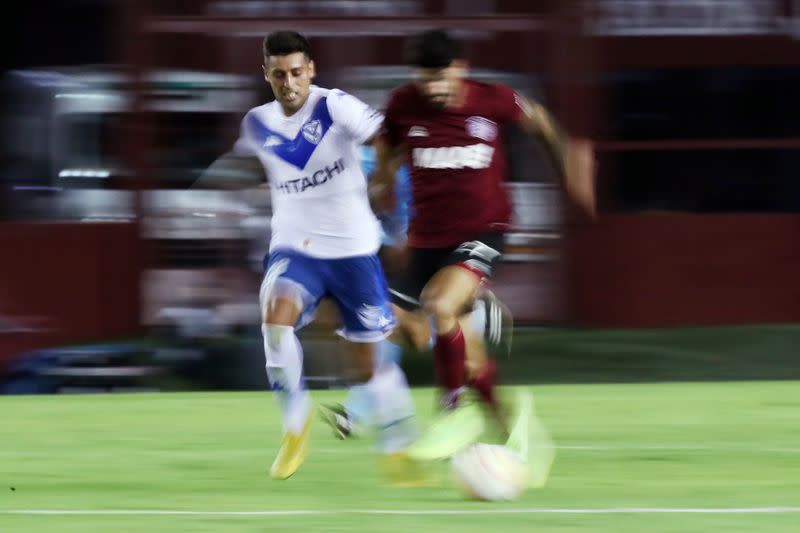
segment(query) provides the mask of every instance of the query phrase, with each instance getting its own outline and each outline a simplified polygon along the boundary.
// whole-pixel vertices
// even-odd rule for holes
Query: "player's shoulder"
[[[515,91],[506,85],[499,83],[489,83],[470,80],[469,94],[468,98],[470,111],[493,120],[507,121],[510,117],[510,109],[515,109],[518,104],[518,97]]]
[[[334,113],[339,110],[347,110],[355,106],[364,105],[359,98],[347,92],[337,88],[332,88],[330,89],[321,89],[325,92],[320,92],[320,97],[325,97],[328,105],[328,109]]]
[[[403,85],[399,86],[395,88],[390,92],[394,95],[400,98],[410,98],[415,97],[418,93],[418,89],[416,84],[410,82]]]
[[[389,107],[415,107],[419,102],[419,93],[415,84],[411,83],[407,83],[392,90],[389,96]]]
[[[330,102],[334,102],[338,103],[345,100],[353,99],[357,100],[357,97],[341,89],[337,88],[324,89],[320,88],[320,96],[324,96]]]
[[[486,82],[470,79],[466,81],[470,86],[470,91],[482,98],[490,98],[500,96],[513,96],[516,92],[506,85],[501,83]]]
[[[318,99],[324,97],[329,97],[333,90],[328,88],[322,87],[315,85],[311,85],[309,93],[309,98]]]
[[[280,112],[278,101],[271,101],[252,108],[244,115],[243,122],[248,121],[257,121],[263,123],[267,123]]]

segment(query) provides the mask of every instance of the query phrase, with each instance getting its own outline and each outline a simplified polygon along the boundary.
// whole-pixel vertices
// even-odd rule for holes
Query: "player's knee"
[[[430,317],[433,328],[439,333],[449,331],[450,325],[455,319],[452,314],[449,306],[445,304],[445,302],[437,298],[432,298],[422,300],[422,307],[425,313]]]
[[[294,283],[279,277],[271,283],[265,281],[260,291],[259,297],[262,319],[265,324],[274,324],[292,326],[296,323],[305,305]]]
[[[458,308],[447,299],[443,298],[431,298],[423,301],[423,307],[428,314],[434,318],[438,322],[454,320],[457,316]]]
[[[262,319],[265,324],[271,324],[292,327],[296,322],[300,314],[301,307],[294,300],[284,299],[276,299],[262,309]]]
[[[421,352],[431,347],[431,331],[426,322],[424,329],[420,328],[410,332],[407,337],[409,342],[415,351]]]
[[[388,339],[396,345],[401,345],[405,344],[417,351],[423,351],[428,347],[431,335],[431,328],[426,316],[421,314],[408,312],[403,310],[395,311],[398,326]]]

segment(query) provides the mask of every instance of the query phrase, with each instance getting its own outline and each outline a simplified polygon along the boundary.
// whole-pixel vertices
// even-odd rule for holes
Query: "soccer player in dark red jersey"
[[[382,142],[378,143],[377,206],[389,207],[392,203],[391,178],[399,164],[407,163],[410,167],[414,211],[408,232],[410,277],[417,283],[423,312],[433,321],[437,334],[434,350],[435,366],[445,409],[452,409],[455,420],[460,392],[470,385],[508,431],[495,393],[496,365],[489,357],[467,372],[465,334],[457,320],[492,276],[503,250],[504,233],[510,228],[512,211],[505,184],[507,170],[501,131],[503,125],[514,122],[541,141],[562,177],[569,197],[592,215],[594,211],[594,156],[590,142],[565,137],[543,105],[528,100],[505,85],[481,83],[467,78],[467,64],[461,57],[458,44],[443,30],[431,30],[416,35],[408,41],[407,61],[414,70],[416,81],[393,90],[386,110]],[[466,443],[459,440],[473,438],[466,432],[459,437],[445,424],[440,436],[446,438],[420,454],[427,457],[445,456]]]

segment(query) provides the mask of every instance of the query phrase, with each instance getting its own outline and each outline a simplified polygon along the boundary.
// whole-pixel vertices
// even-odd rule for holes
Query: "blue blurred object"
[[[413,212],[410,178],[407,166],[402,166],[395,176],[395,188],[396,202],[394,211],[378,215],[382,230],[382,243],[388,247],[405,243],[409,220]],[[360,157],[362,169],[369,180],[375,169],[376,163],[375,149],[370,145],[361,146]]]
[[[143,346],[135,344],[99,344],[42,349],[24,353],[10,367],[0,387],[0,394],[49,394],[63,392],[91,392],[142,389],[139,385],[140,378],[154,373],[157,369],[140,364],[142,357],[146,350]]]

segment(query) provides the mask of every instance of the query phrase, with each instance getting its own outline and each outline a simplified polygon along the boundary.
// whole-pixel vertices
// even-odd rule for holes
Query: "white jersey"
[[[367,182],[360,165],[359,147],[377,132],[383,121],[382,115],[353,96],[336,89],[330,90],[312,86],[308,99],[301,109],[291,116],[285,116],[279,103],[274,101],[249,110],[242,121],[240,136],[234,148],[235,152],[258,156],[270,181],[273,208],[271,250],[286,247],[317,258],[341,258],[376,253],[380,245],[380,225],[370,206],[367,191]]]

